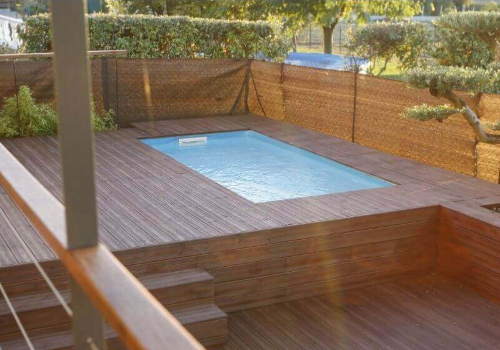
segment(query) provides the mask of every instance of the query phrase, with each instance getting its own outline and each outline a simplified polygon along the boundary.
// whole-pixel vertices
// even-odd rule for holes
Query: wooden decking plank
[[[18,239],[21,238],[26,244],[35,257],[41,261],[43,261],[56,258],[54,254],[48,246],[32,227],[8,195],[0,195],[0,208],[10,223],[4,223],[6,232],[3,238],[10,240],[11,248],[17,255],[22,263],[31,262],[31,260],[27,255],[24,246],[19,243]],[[16,230],[15,234],[10,227],[12,227]],[[13,236],[18,234],[18,237]]]
[[[116,252],[124,250],[227,236],[249,232],[257,232],[349,218],[363,218],[369,221],[373,215],[437,205],[469,198],[500,194],[495,186],[466,176],[438,169],[351,143],[293,125],[260,117],[250,115],[242,116],[171,120],[135,124],[135,128],[100,133],[96,135],[96,164],[101,236],[104,243]],[[395,187],[334,194],[264,203],[252,203],[163,154],[140,142],[139,138],[155,135],[174,135],[250,129],[371,173],[375,176],[386,176],[401,182]],[[44,185],[61,199],[61,181],[57,139],[53,137],[35,137],[27,139],[5,140],[6,145]],[[18,249],[12,250],[7,246],[4,251],[16,254]],[[301,230],[291,230],[289,234],[296,236]],[[236,247],[238,241],[228,241]]]

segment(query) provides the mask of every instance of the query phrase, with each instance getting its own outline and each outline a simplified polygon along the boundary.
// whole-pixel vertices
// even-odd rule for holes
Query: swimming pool
[[[394,184],[302,149],[253,131],[234,131],[228,132],[145,139],[142,142],[169,156],[241,196],[255,203],[272,201],[375,188],[388,187]]]

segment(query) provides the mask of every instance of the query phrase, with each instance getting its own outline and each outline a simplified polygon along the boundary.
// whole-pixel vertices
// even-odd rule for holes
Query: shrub
[[[378,74],[379,75],[384,72],[390,59],[394,57],[398,59],[400,70],[407,70],[416,66],[422,53],[427,49],[428,43],[429,32],[425,24],[414,22],[401,21],[403,22],[381,22],[370,24],[361,28],[351,35],[352,42],[351,46],[355,54],[369,59],[371,63],[370,70],[372,74],[377,61],[382,61],[383,65]]]
[[[57,133],[57,114],[52,104],[42,103],[36,103],[28,86],[21,86],[17,95],[5,99],[4,107],[0,111],[0,137],[7,138],[33,136],[52,135]],[[114,118],[114,111],[110,110],[104,113],[102,117],[98,116],[92,107],[92,117],[93,127],[95,131],[100,131],[113,130],[117,128]]]
[[[289,50],[290,44],[285,35],[280,24],[261,21],[250,22],[193,18],[180,16],[117,15],[106,14],[88,15],[89,38],[90,50],[97,50],[126,49],[129,57],[138,58],[193,58],[201,56],[208,58],[253,58],[258,52],[269,59],[278,60],[283,59]],[[50,17],[46,15],[27,17],[24,30],[20,34],[23,44],[22,51],[31,53],[36,52],[51,52],[51,38]]]
[[[480,12],[453,12],[442,16],[435,20],[434,24],[436,28],[436,36],[438,44],[434,55],[440,64],[445,65],[451,65],[469,67],[484,67],[493,60],[500,61],[500,51],[498,43],[500,39],[500,12],[490,12],[482,11]]]
[[[443,26],[439,23],[435,23],[435,44],[431,53],[439,65],[469,67],[484,67],[493,60],[493,55],[487,44],[476,35],[470,32],[464,31],[458,33],[454,30]]]

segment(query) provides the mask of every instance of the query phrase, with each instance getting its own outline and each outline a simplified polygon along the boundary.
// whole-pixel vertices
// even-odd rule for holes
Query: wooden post
[[[96,246],[98,242],[97,217],[94,176],[94,152],[91,120],[90,73],[87,52],[87,36],[85,12],[86,0],[52,0],[52,26],[53,36],[55,85],[57,94],[57,107],[59,122],[59,145],[61,159],[68,248],[72,250]],[[77,283],[71,280],[71,306],[73,310],[73,331],[76,350],[105,349],[103,319]]]

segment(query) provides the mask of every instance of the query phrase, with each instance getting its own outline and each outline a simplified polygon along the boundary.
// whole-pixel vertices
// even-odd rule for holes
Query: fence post
[[[67,238],[67,248],[74,250],[98,245],[97,216],[94,175],[94,152],[91,116],[90,78],[85,11],[85,0],[52,0],[52,26],[53,36],[55,85],[57,94],[57,106],[59,122],[59,144],[62,169]],[[71,281],[70,286],[73,317],[74,350],[102,350],[106,348],[103,319],[77,283]]]
[[[283,116],[283,120],[285,120],[287,119],[286,112],[286,103],[285,84],[285,63],[281,63],[281,68],[280,83],[282,91],[282,102]]]
[[[351,142],[354,143],[355,141],[355,127],[356,117],[357,97],[357,87],[358,83],[359,65],[355,62],[354,69],[354,87],[353,106],[352,125]]]
[[[19,93],[17,79],[16,59],[15,58],[12,60],[13,64],[13,68],[14,82],[16,101],[16,116],[18,127],[18,132],[21,133],[20,117],[19,108]]]
[[[120,127],[119,110],[119,86],[118,67],[118,57],[115,57],[115,84],[116,104],[116,112],[115,110],[116,116],[116,122],[119,127]]]

